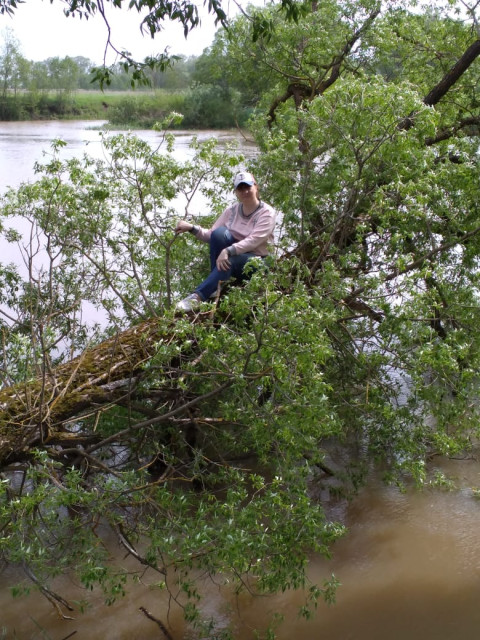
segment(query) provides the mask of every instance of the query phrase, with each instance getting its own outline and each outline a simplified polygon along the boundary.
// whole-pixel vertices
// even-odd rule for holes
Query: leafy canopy
[[[97,14],[101,16],[107,27],[106,51],[110,48],[118,55],[120,62],[116,65],[131,73],[131,86],[149,84],[148,71],[154,69],[164,71],[179,58],[168,54],[168,50],[146,58],[142,61],[134,59],[128,49],[119,50],[115,44],[115,34],[110,26],[107,7],[117,10],[136,11],[139,15],[139,27],[142,34],[153,39],[163,30],[166,22],[175,22],[182,25],[185,39],[192,30],[202,28],[199,13],[199,6],[203,5],[214,16],[215,24],[228,30],[230,21],[221,0],[205,0],[201,3],[184,0],[124,0],[111,0],[96,2],[92,0],[50,0],[51,4],[57,1],[64,9],[64,13],[67,18],[88,19]],[[304,13],[304,5],[293,0],[281,0],[277,12],[287,20],[297,22]],[[115,66],[108,67],[104,64],[92,70],[92,82],[99,84],[101,88],[110,85],[116,72]],[[254,40],[261,36],[269,38],[273,31],[273,24],[254,13],[252,19],[254,27]],[[19,4],[23,4],[25,0],[0,0],[0,14],[13,16]]]

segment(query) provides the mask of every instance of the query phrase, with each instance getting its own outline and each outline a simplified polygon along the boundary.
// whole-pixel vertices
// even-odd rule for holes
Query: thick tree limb
[[[313,87],[306,82],[302,83],[297,80],[289,84],[285,92],[274,100],[271,105],[268,114],[268,121],[270,127],[275,120],[277,108],[292,97],[294,98],[296,107],[299,108],[305,99],[311,100],[316,96],[322,95],[341,75],[342,65],[351,52],[355,45],[362,36],[371,26],[381,11],[379,9],[372,12],[358,30],[348,39],[343,48],[334,58],[328,67],[329,73],[318,79]]]
[[[428,146],[430,146],[450,138],[463,129],[470,127],[478,129],[476,135],[480,135],[480,116],[471,116],[473,117],[464,118],[458,123],[442,130],[437,133],[436,136],[427,138],[424,143]]]
[[[455,83],[460,79],[480,54],[480,38],[470,45],[460,58],[438,83],[430,91],[423,99],[424,104],[428,106],[435,106],[448,92]],[[407,130],[414,126],[415,120],[414,115],[412,114],[405,118],[399,127],[402,130]]]
[[[433,106],[439,102],[447,93],[452,86],[458,81],[480,54],[480,39],[478,39],[467,49],[461,57],[445,75],[439,83],[427,94],[423,100],[424,103],[429,106]]]
[[[49,443],[73,446],[85,437],[68,429],[65,422],[81,415],[86,410],[99,410],[106,405],[124,399],[132,394],[143,372],[143,365],[155,354],[157,343],[161,340],[167,341],[172,338],[173,326],[160,330],[158,319],[153,318],[133,327],[87,351],[74,360],[55,369],[52,373],[0,391],[0,464],[6,463],[11,455],[20,456],[27,453],[33,447]]]

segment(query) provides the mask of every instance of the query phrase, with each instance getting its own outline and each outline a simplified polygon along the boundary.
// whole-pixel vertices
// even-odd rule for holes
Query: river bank
[[[126,127],[133,129],[151,128],[155,123],[163,120],[170,112],[182,113],[183,122],[171,128],[207,129],[213,126],[218,129],[227,129],[236,126],[237,121],[244,125],[249,113],[234,113],[231,109],[229,117],[219,115],[225,106],[210,104],[207,112],[198,108],[198,98],[189,90],[173,91],[158,89],[154,90],[119,91],[84,91],[80,90],[68,92],[20,92],[0,97],[0,122],[32,122],[55,119],[63,121],[74,120],[92,120],[107,119],[110,125]]]
[[[7,122],[41,121],[54,119],[61,120],[93,120],[106,119],[116,124],[135,125],[141,128],[152,122],[160,120],[171,111],[183,111],[186,96],[185,92],[151,91],[79,91],[66,92],[21,92],[3,97],[0,102],[0,120]]]

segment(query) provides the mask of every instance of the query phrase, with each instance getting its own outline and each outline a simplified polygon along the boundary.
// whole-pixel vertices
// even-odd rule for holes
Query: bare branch
[[[172,635],[169,632],[163,623],[146,609],[142,605],[139,609],[146,617],[156,623],[164,634],[167,639],[168,640],[174,640]]]

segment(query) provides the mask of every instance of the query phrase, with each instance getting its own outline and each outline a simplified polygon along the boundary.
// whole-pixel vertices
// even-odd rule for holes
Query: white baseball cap
[[[255,184],[255,180],[253,175],[251,173],[247,172],[240,172],[235,176],[234,181],[234,187],[235,189],[242,183],[252,186]]]

